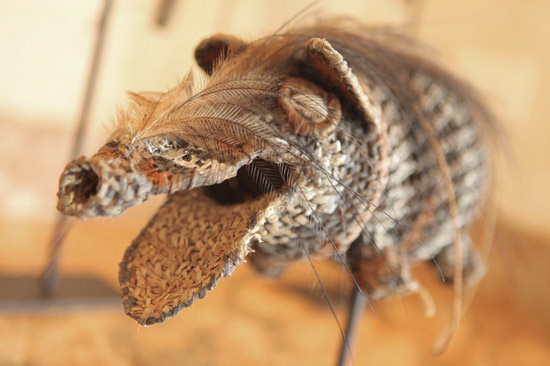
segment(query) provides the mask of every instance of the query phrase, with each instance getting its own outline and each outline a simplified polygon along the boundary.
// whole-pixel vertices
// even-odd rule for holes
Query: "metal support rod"
[[[156,16],[156,22],[157,26],[161,27],[165,27],[167,26],[175,6],[176,0],[160,0],[160,4],[159,4]]]
[[[56,223],[53,236],[50,243],[50,251],[48,256],[48,260],[40,278],[41,284],[41,295],[44,297],[48,297],[52,295],[58,284],[58,263],[63,241],[73,221],[64,216],[57,214]]]
[[[351,293],[349,305],[348,316],[345,333],[345,341],[342,342],[339,354],[338,365],[341,366],[347,366],[352,355],[350,353],[353,347],[358,327],[367,304],[367,299],[365,294],[360,291],[357,287],[354,287]]]
[[[96,38],[85,91],[78,121],[71,154],[71,158],[74,158],[81,153],[83,141],[86,133],[89,117],[95,91],[98,73],[106,36],[107,23],[112,9],[113,0],[104,0],[101,16],[97,29]],[[70,226],[69,219],[58,214],[53,236],[50,245],[50,250],[47,263],[41,277],[42,291],[44,296],[51,295],[55,289],[58,281],[58,264],[63,241]]]

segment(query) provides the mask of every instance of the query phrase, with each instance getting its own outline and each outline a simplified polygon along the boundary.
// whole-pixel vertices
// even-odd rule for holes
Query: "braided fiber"
[[[125,312],[142,324],[160,323],[201,298],[246,258],[264,275],[277,275],[292,262],[312,258],[343,256],[361,289],[375,299],[419,291],[409,269],[418,262],[435,260],[444,278],[455,279],[458,273],[467,285],[478,281],[484,270],[466,231],[483,203],[489,177],[488,160],[482,137],[489,116],[469,88],[420,54],[426,51],[410,40],[383,28],[368,28],[349,21],[330,21],[311,27],[300,28],[247,43],[232,36],[216,35],[201,42],[194,55],[204,72],[202,78],[190,73],[179,85],[163,93],[132,93],[130,106],[119,114],[119,122],[106,145],[90,159],[82,157],[68,164],[61,177],[58,208],[65,214],[83,218],[117,214],[155,194],[168,193],[168,199],[126,252],[120,267],[120,283]]]

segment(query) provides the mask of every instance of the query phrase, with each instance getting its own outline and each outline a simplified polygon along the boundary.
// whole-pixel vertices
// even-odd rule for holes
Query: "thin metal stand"
[[[355,342],[355,338],[359,324],[361,320],[367,304],[366,294],[361,293],[355,286],[351,293],[349,305],[348,316],[345,333],[345,341],[342,342],[339,354],[338,365],[341,366],[347,366],[352,358],[351,351]]]
[[[106,36],[106,30],[109,17],[110,16],[113,2],[112,0],[104,0],[101,18],[97,30],[96,40],[81,109],[73,144],[71,155],[72,160],[81,152],[83,143],[87,128],[91,106],[95,92],[98,74]],[[58,215],[53,237],[50,243],[50,251],[47,263],[41,277],[42,291],[44,296],[51,296],[57,286],[58,278],[58,264],[64,238],[70,227],[71,222],[67,217]]]
[[[59,279],[58,270],[58,266],[61,249],[66,235],[70,228],[73,221],[66,217],[59,214],[57,214],[56,225],[55,225],[53,237],[50,243],[50,251],[48,256],[48,260],[40,278],[41,294],[44,297],[51,297],[58,285]]]
[[[160,0],[160,1],[156,16],[156,25],[162,28],[167,27],[171,15],[176,4],[177,0]]]

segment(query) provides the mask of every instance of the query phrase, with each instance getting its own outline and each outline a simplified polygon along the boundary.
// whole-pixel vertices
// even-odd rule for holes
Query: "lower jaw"
[[[163,321],[189,306],[198,298],[204,297],[207,291],[213,288],[221,278],[230,275],[234,268],[244,260],[251,250],[250,246],[252,242],[259,239],[258,233],[269,216],[276,214],[276,208],[281,204],[282,196],[274,194],[265,195],[239,203],[227,204],[216,202],[204,188],[174,193],[127,250],[120,266],[120,283],[124,306],[126,313],[142,324],[152,324]]]

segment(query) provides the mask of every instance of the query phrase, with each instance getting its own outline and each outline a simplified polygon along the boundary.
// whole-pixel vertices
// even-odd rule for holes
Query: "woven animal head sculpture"
[[[410,265],[435,258],[444,276],[453,279],[461,271],[466,282],[474,282],[484,271],[465,231],[477,212],[485,192],[488,170],[479,124],[485,115],[467,87],[419,55],[410,41],[382,29],[355,27],[352,32],[344,30],[345,24],[330,22],[246,43],[230,36],[217,35],[203,41],[196,49],[195,58],[205,74],[199,79],[190,74],[177,86],[163,93],[131,93],[132,105],[120,113],[118,126],[103,147],[91,158],[80,157],[67,165],[60,179],[58,210],[65,214],[82,218],[118,215],[154,194],[168,194],[168,199],[127,250],[120,266],[120,283],[125,312],[142,324],[160,323],[201,298],[246,258],[262,273],[275,276],[293,261],[323,257],[343,257],[358,286],[373,299],[418,291],[410,272]],[[455,253],[462,254],[457,267]]]

